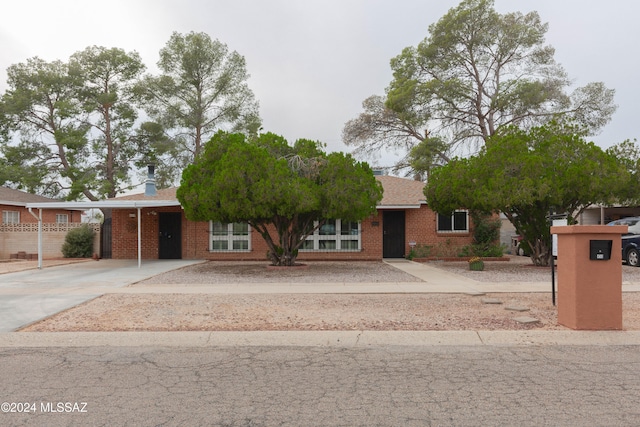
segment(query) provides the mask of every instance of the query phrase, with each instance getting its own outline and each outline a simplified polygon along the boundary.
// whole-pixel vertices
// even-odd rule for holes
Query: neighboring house
[[[640,207],[607,206],[593,205],[585,209],[576,219],[578,225],[604,225],[615,220],[627,217],[640,216]],[[501,243],[509,247],[508,252],[516,254],[516,245],[519,237],[513,225],[508,221],[504,215],[501,215],[502,224],[501,229]]]
[[[328,221],[306,240],[299,252],[298,260],[379,260],[383,258],[401,258],[406,256],[414,245],[428,245],[439,251],[455,252],[456,248],[469,244],[472,240],[469,215],[465,210],[456,211],[450,216],[438,215],[426,206],[422,182],[390,176],[377,176],[384,189],[384,196],[377,208],[377,213],[360,222],[346,222],[339,219]],[[119,259],[172,259],[247,260],[266,260],[267,247],[261,236],[246,224],[223,224],[211,222],[195,222],[187,220],[176,198],[176,187],[142,194],[130,195],[111,199],[112,215],[112,234],[111,257]],[[142,207],[154,203],[155,207]],[[138,233],[138,223],[141,229]]]
[[[594,205],[584,210],[582,214],[577,218],[579,224],[586,225],[592,225],[605,224],[618,219],[635,216],[640,216],[640,207],[624,207],[620,206],[604,207],[605,206]]]
[[[39,209],[32,209],[31,213],[27,207],[27,203],[44,203],[57,202],[56,200],[5,187],[0,187],[0,210],[2,217],[0,224],[0,259],[7,259],[14,255],[21,253],[33,255],[37,252],[37,238]],[[67,231],[80,224],[82,211],[75,209],[42,209],[42,222],[44,226],[44,244],[43,248],[45,257],[58,257],[62,256],[60,249]]]

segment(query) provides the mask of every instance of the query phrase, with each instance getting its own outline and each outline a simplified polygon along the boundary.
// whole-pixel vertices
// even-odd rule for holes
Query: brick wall
[[[43,223],[56,223],[56,214],[64,214],[68,215],[68,221],[71,223],[81,223],[81,211],[74,210],[54,209],[42,209],[42,217]],[[0,211],[15,211],[19,212],[20,223],[36,223],[39,221],[32,215],[31,215],[26,207],[6,205],[0,205]],[[31,209],[35,215],[39,215],[39,209]]]
[[[409,242],[416,242],[416,245],[425,245],[433,247],[432,252],[438,251],[451,252],[451,256],[457,255],[458,249],[473,242],[472,230],[474,225],[470,223],[470,231],[463,233],[437,232],[437,214],[425,205],[422,205],[420,209],[407,209],[405,214],[406,236],[406,249],[405,255],[410,252]]]
[[[182,258],[187,259],[232,260],[266,260],[267,246],[261,235],[254,230],[251,231],[251,252],[209,252],[209,224],[205,222],[193,222],[186,219],[181,208],[177,207],[141,209],[142,243],[142,259],[159,259],[159,236],[158,217],[161,212],[182,212],[181,242]],[[446,247],[453,250],[472,242],[472,233],[437,233],[436,214],[425,205],[418,209],[405,209],[405,256],[410,250],[409,242],[414,241],[418,244],[425,245]],[[380,212],[362,221],[361,234],[362,250],[354,252],[300,252],[298,260],[382,260],[383,219]],[[114,210],[112,216],[113,232],[112,257],[116,259],[137,259],[137,209]]]

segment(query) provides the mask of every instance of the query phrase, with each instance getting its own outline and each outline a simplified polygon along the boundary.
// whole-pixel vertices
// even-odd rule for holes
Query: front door
[[[158,214],[159,218],[159,259],[181,259],[181,219],[182,215],[181,212],[162,212]]]
[[[383,211],[383,258],[403,258],[405,255],[405,211]]]

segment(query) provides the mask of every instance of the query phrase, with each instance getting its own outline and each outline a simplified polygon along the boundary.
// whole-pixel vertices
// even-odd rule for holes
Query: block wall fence
[[[22,224],[0,224],[0,259],[10,259],[12,254],[16,254],[20,252],[24,252],[29,255],[37,254],[38,250],[38,223],[26,223]],[[42,226],[43,230],[42,234],[43,242],[43,259],[62,258],[63,256],[61,249],[68,231],[84,225],[78,222],[74,223],[47,223],[43,222]],[[95,254],[100,252],[100,224],[90,224],[95,232],[93,245]]]

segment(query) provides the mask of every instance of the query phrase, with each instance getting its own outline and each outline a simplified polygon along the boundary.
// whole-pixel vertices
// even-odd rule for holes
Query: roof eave
[[[422,204],[406,204],[386,205],[379,205],[375,208],[379,210],[388,209],[418,209],[425,203],[420,203]]]
[[[26,208],[51,209],[100,209],[104,208],[121,209],[150,208],[159,207],[164,207],[181,206],[179,201],[175,200],[123,200],[119,201],[107,200],[101,201],[62,202],[34,203],[27,203]]]

